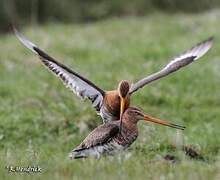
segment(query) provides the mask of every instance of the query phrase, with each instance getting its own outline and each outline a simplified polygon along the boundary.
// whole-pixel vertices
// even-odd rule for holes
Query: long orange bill
[[[121,97],[120,102],[120,127],[119,128],[121,133],[122,123],[122,116],[124,112],[125,102],[125,98]]]
[[[144,119],[145,121],[149,121],[154,123],[159,124],[166,126],[167,126],[178,129],[183,130],[185,129],[185,126],[183,126],[175,124],[162,120],[158,119],[148,115],[144,115]]]

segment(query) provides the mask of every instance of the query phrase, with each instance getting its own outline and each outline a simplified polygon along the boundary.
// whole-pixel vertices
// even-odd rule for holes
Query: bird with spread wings
[[[168,75],[194,62],[204,55],[210,49],[212,45],[213,39],[212,37],[204,41],[199,43],[183,53],[178,56],[174,58],[164,67],[159,71],[148,76],[142,79],[135,83],[131,84],[127,80],[122,80],[119,84],[117,90],[106,91],[102,89],[89,80],[83,76],[67,67],[56,60],[41,49],[33,43],[28,40],[21,34],[15,29],[14,30],[15,34],[22,44],[32,51],[32,52],[38,56],[44,66],[61,80],[67,88],[69,88],[75,94],[79,97],[83,99],[88,99],[92,102],[92,106],[102,118],[104,123],[110,121],[117,120],[121,119],[122,113],[129,107],[130,103],[130,96],[135,92],[146,85],[152,82]]]

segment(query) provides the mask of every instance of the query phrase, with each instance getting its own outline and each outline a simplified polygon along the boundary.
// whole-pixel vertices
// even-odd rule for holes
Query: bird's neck
[[[122,124],[122,128],[120,133],[118,134],[117,139],[116,141],[123,146],[124,146],[128,147],[129,146],[135,141],[138,135],[138,133],[137,124],[129,123],[125,121],[123,121]]]
[[[122,129],[125,129],[129,131],[137,131],[137,121],[134,119],[126,117],[123,117],[122,122]]]
[[[112,90],[114,91],[107,91],[105,96],[104,99],[105,109],[116,117],[119,118],[120,116],[120,98],[119,94],[117,90]],[[125,111],[129,106],[130,102],[130,98],[128,97],[127,96],[125,103]]]

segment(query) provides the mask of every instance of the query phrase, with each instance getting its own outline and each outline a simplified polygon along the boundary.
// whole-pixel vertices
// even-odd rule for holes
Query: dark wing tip
[[[206,39],[202,41],[193,47],[198,46],[202,44],[208,43],[212,43],[214,39],[214,36],[211,36]]]
[[[14,32],[19,41],[26,47],[32,51],[33,53],[38,54],[34,49],[36,47],[38,47],[33,43],[31,42],[27,39],[19,32],[18,31],[13,25],[12,27]]]
[[[210,36],[210,37],[203,41],[201,44],[208,44],[210,47],[208,48],[211,48],[212,44],[214,40],[214,36]]]
[[[210,36],[206,41],[213,41],[214,40],[214,36]]]

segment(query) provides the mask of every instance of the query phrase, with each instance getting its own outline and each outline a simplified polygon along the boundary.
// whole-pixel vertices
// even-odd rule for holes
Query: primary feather
[[[211,37],[206,40],[194,46],[190,49],[186,51],[180,55],[174,58],[163,68],[160,71],[146,77],[142,79],[136,83],[131,86],[129,93],[131,94],[133,93],[147,84],[163,77],[168,75],[173,72],[174,72],[187,65],[200,58],[201,57],[211,48],[213,39],[212,37]]]
[[[59,77],[66,87],[73,91],[76,95],[82,99],[88,98],[92,101],[92,105],[96,110],[99,113],[101,107],[103,102],[103,97],[105,92],[90,81],[77,73],[73,71],[64,65],[60,63],[53,58],[47,54],[33,43],[28,40],[21,34],[15,29],[14,30],[14,31],[17,37],[20,41],[20,42],[34,53],[38,55],[41,60],[41,61],[45,66],[46,67],[58,77]]]

